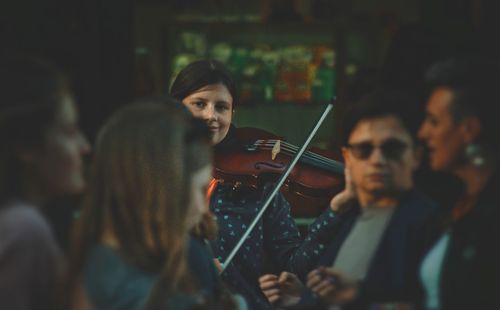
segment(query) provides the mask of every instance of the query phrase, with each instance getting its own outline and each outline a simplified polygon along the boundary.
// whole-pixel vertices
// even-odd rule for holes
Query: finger
[[[307,286],[310,288],[317,286],[322,280],[322,277],[318,274],[316,275],[314,275],[308,278],[307,282]]]
[[[213,260],[216,267],[219,272],[222,272],[222,265],[220,261],[218,259],[214,258]]]
[[[350,172],[350,169],[346,166],[344,170],[344,174],[345,178],[347,184],[351,182],[352,180],[352,176]]]
[[[274,304],[280,301],[281,297],[280,295],[273,295],[275,296],[268,297],[268,301],[272,304]]]
[[[301,286],[301,283],[297,282],[287,282],[283,283],[279,283],[279,286],[284,289],[294,289],[299,287],[297,286]]]
[[[275,295],[280,295],[280,291],[277,289],[268,289],[270,290],[266,290],[264,291],[263,289],[263,292],[266,297],[269,298]]]
[[[294,282],[297,278],[295,274],[288,272],[287,273],[286,271],[281,273],[279,278],[278,281],[280,283],[290,282]]]
[[[315,293],[318,295],[323,298],[328,297],[334,294],[335,290],[336,289],[332,286],[329,286]]]
[[[339,286],[346,286],[351,285],[351,283],[349,279],[342,273],[332,268],[325,268],[323,271],[323,275],[325,279],[329,280],[332,284]]]
[[[260,277],[259,278],[259,282],[276,281],[278,280],[278,277],[276,275],[272,274],[266,274]]]
[[[315,276],[320,274],[320,271],[322,267],[321,266],[317,268],[308,273],[307,277],[308,279]]]
[[[339,272],[332,268],[324,268],[322,271],[322,273],[323,277],[338,278],[343,278],[343,277],[342,273]]]
[[[311,288],[312,291],[318,294],[321,291],[328,287],[330,287],[334,289],[336,288],[335,285],[331,284],[329,281],[325,280],[323,280],[318,284],[312,287]]]
[[[265,295],[267,299],[270,303],[273,303],[279,301],[281,299],[281,295],[278,293],[276,294],[267,294]]]
[[[346,167],[345,166],[344,172],[345,176],[345,180],[346,184],[345,183],[346,189],[347,190],[351,192],[354,192],[355,190],[355,186],[352,179],[352,175],[350,169]]]
[[[276,281],[268,281],[266,282],[262,282],[259,284],[261,289],[263,290],[274,289],[272,288],[277,288],[279,287],[279,283]]]

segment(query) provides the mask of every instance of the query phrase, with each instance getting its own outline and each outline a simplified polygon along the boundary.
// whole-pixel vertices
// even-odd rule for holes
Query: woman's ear
[[[478,136],[480,135],[481,129],[481,123],[478,117],[476,116],[466,116],[462,121],[462,126],[464,135],[464,139],[466,143],[472,143],[477,140]]]

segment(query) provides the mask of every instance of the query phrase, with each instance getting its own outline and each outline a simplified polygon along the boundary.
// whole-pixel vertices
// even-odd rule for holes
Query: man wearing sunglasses
[[[381,304],[402,305],[416,305],[421,296],[417,273],[420,259],[428,248],[428,227],[437,214],[436,204],[414,188],[413,173],[419,164],[416,134],[420,120],[419,114],[414,111],[417,106],[412,100],[401,94],[386,90],[380,90],[364,98],[345,118],[343,126],[343,153],[346,169],[346,189],[331,200],[331,208],[336,210],[337,230],[317,264],[319,268],[311,271],[304,281],[309,289],[301,289],[297,277],[286,272],[274,278],[268,275],[261,278],[261,287],[268,298],[278,304],[290,304],[292,300],[298,300],[297,292],[309,292],[315,295],[305,293],[297,308],[308,308],[313,305],[307,303],[321,301],[327,304],[335,304],[360,309]]]

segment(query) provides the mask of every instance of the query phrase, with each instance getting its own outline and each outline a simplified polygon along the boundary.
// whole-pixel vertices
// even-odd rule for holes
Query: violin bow
[[[333,108],[333,103],[335,102],[335,98],[333,98],[331,103],[328,104],[317,122],[311,131],[306,140],[287,167],[285,171],[281,176],[273,190],[268,196],[265,201],[261,209],[252,222],[224,262],[221,264],[222,268],[221,273],[223,273],[229,265],[238,251],[241,247],[246,239],[252,231],[255,226],[269,206],[277,193],[286,180],[289,175],[296,164],[308,146],[328,114]]]

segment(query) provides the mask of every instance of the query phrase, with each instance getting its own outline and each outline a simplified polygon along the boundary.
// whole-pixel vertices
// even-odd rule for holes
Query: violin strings
[[[306,151],[303,156],[308,159],[320,165],[328,167],[335,171],[343,171],[343,165],[336,161],[310,151]],[[281,149],[290,155],[296,154],[298,147],[287,142],[281,140]],[[254,145],[258,147],[261,146],[265,149],[272,149],[277,140],[257,140]]]
[[[313,152],[308,151],[304,153],[304,157],[308,158],[312,160],[319,161],[323,162],[326,166],[331,164],[335,165],[335,161],[331,159],[325,157],[318,154],[313,153]],[[292,155],[297,152],[298,148],[297,147],[286,142],[282,142],[282,147],[281,149],[285,151],[288,155]],[[274,145],[276,140],[266,140],[271,143],[264,143],[260,140],[255,144],[264,146],[268,149],[272,148]]]
[[[314,153],[309,151],[306,151],[303,156],[309,159],[314,161],[323,162],[323,165],[335,165],[334,161],[323,156]],[[285,154],[292,155],[293,155],[297,152],[298,148],[297,147],[286,142],[283,142],[282,145],[281,149],[284,150]],[[271,149],[274,145],[276,140],[267,140],[267,142],[262,142],[262,140],[256,141],[256,145],[260,145],[264,146],[267,150]]]

